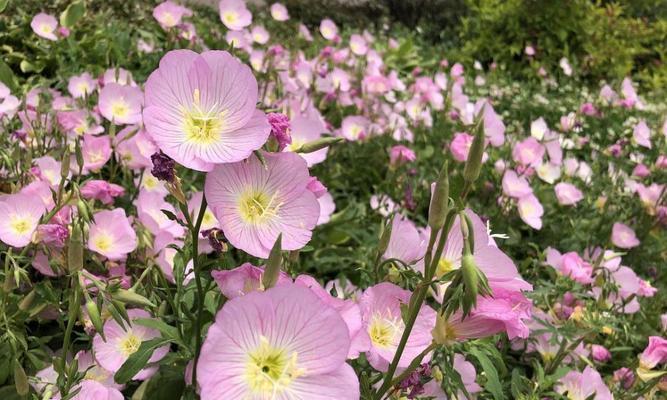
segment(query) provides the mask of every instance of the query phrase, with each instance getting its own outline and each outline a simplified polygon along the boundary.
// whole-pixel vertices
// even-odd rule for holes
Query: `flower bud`
[[[449,210],[449,191],[448,168],[448,163],[445,162],[440,172],[439,176],[432,194],[429,208],[428,223],[429,227],[434,231],[436,231],[443,227]]]
[[[86,222],[91,222],[91,215],[89,211],[89,209],[85,201],[80,199],[79,199],[76,204],[78,215]]]
[[[71,235],[68,242],[67,256],[68,258],[68,272],[74,272],[79,271],[83,269],[83,239],[81,229],[78,224],[74,224],[73,226]]]
[[[63,158],[61,164],[61,172],[60,170],[61,179],[64,180],[66,179],[70,172],[70,159],[71,157],[70,152],[68,148],[66,148],[65,153],[64,151]]]
[[[278,280],[281,268],[282,260],[281,247],[282,249],[282,232],[276,240],[273,247],[270,252],[265,268],[264,273],[262,276],[262,285],[265,290],[275,286]]]
[[[140,306],[151,307],[157,307],[150,300],[143,296],[138,294],[130,290],[120,289],[113,293],[112,292],[112,297],[117,300],[125,304]]]
[[[100,312],[97,306],[96,302],[90,299],[86,303],[86,309],[89,317],[95,329],[102,337],[104,339],[103,324]]]
[[[311,153],[329,146],[343,141],[344,139],[340,137],[325,137],[304,144],[295,152],[302,153]]]
[[[26,396],[29,392],[29,385],[27,376],[25,372],[18,359],[14,359],[14,381],[16,392],[20,397]]]
[[[461,270],[464,287],[464,293],[463,304],[464,314],[468,314],[471,309],[475,307],[478,293],[479,292],[478,288],[479,278],[478,268],[472,255],[468,254],[462,257],[461,264]]]
[[[380,256],[384,254],[388,247],[390,240],[392,232],[393,222],[393,216],[392,219],[388,221],[386,225],[383,226],[381,230],[380,237],[378,245],[378,253]]]
[[[471,184],[476,181],[480,173],[485,144],[485,139],[483,127],[480,120],[477,126],[474,139],[469,151],[466,163],[464,169],[464,179],[466,183]],[[479,113],[482,114],[483,110]]]
[[[29,309],[33,302],[35,298],[36,294],[36,290],[33,290],[27,294],[22,300],[19,304],[18,308],[22,311],[26,311]]]

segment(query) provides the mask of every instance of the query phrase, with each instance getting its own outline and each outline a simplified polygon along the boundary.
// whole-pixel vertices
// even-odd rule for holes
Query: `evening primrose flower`
[[[325,39],[329,40],[333,40],[337,36],[338,32],[338,28],[334,22],[330,19],[326,18],[327,19],[322,20],[320,26],[320,32]]]
[[[106,210],[98,212],[94,215],[94,222],[90,224],[88,244],[89,249],[111,260],[117,260],[125,258],[126,255],[136,249],[137,245],[137,237],[135,232],[132,228],[124,210],[120,208],[112,210]]]
[[[15,247],[23,247],[29,244],[42,216],[47,211],[41,197],[20,193],[0,197],[0,214],[2,217],[0,220],[0,240],[8,245]]]
[[[221,393],[230,398],[277,399],[350,400],[359,398],[359,383],[354,371],[345,361],[351,343],[346,325],[337,311],[322,302],[310,289],[291,284],[274,287],[264,292],[252,292],[227,302],[218,313],[203,345],[197,371],[197,376],[202,400],[220,399]]]
[[[384,282],[369,288],[364,292],[359,301],[361,309],[363,326],[370,338],[371,346],[367,354],[367,358],[372,366],[377,370],[386,371],[395,354],[405,327],[401,314],[401,304],[408,304],[411,296],[410,292],[390,283]],[[436,312],[429,305],[422,305],[417,317],[415,324],[400,359],[398,363],[398,368],[406,368],[412,360],[431,344],[431,331],[435,325]],[[423,359],[427,363],[430,359],[430,354]]]
[[[97,87],[97,84],[90,74],[91,73],[86,72],[80,75],[71,77],[68,82],[68,91],[73,98],[82,98],[87,96],[93,93]]]
[[[369,135],[369,131],[370,121],[366,117],[360,116],[348,116],[343,119],[341,127],[341,132],[342,136],[351,141],[363,140],[365,138]]]
[[[109,83],[100,91],[99,98],[99,110],[103,117],[116,124],[136,124],[141,122],[141,111],[143,96],[141,90],[137,87],[120,85],[116,83]]]
[[[252,21],[252,14],[246,7],[245,0],[221,0],[219,3],[219,11],[221,20],[226,27],[231,30],[239,30],[250,25]]]
[[[542,205],[537,198],[531,193],[519,199],[517,205],[521,219],[527,224],[533,228],[539,230],[542,226],[542,217],[544,210]]]
[[[559,205],[574,205],[580,201],[584,198],[583,194],[577,187],[572,184],[564,182],[561,182],[555,185],[554,189]]]
[[[96,359],[101,367],[113,373],[117,372],[126,360],[138,350],[142,342],[160,337],[160,331],[140,325],[130,323],[136,319],[141,319],[150,318],[150,314],[143,310],[135,309],[131,309],[126,312],[130,318],[130,322],[123,328],[113,319],[108,320],[104,325],[104,338],[99,334],[94,337],[93,342],[93,351]],[[156,349],[149,360],[150,363],[154,363],[162,359],[169,352],[169,346],[167,345]],[[133,379],[137,379],[141,380],[146,379],[156,372],[158,368],[149,366],[140,371]]]
[[[266,142],[271,128],[264,113],[256,109],[258,90],[257,82],[248,67],[225,51],[209,51],[199,54],[189,50],[176,50],[168,52],[161,60],[159,68],[149,76],[145,89],[144,122],[148,133],[163,152],[186,167],[202,171],[211,171],[214,164],[236,162],[246,158]]]
[[[225,236],[234,247],[241,249],[256,257],[267,258],[279,234],[282,233],[282,250],[296,250],[302,248],[310,239],[319,216],[319,205],[315,196],[307,187],[310,180],[305,160],[293,153],[262,153],[267,165],[266,169],[257,157],[252,157],[245,161],[231,164],[219,164],[207,175],[204,192],[209,204],[219,221]]]
[[[54,16],[47,14],[43,13],[39,13],[33,17],[30,25],[36,35],[49,40],[54,41],[59,40],[55,34],[58,26],[58,21]]]
[[[273,19],[274,19],[278,21],[285,21],[289,19],[289,16],[287,8],[282,4],[280,3],[275,3],[271,5],[270,9],[270,13]]]
[[[315,141],[321,138],[322,134],[326,132],[326,128],[319,115],[302,115],[294,117],[290,122],[291,126],[291,143],[286,147],[284,151],[296,151],[306,143]],[[325,160],[326,159],[329,147],[326,147],[310,153],[299,153],[300,156],[306,160],[308,167],[310,167]]]
[[[626,225],[617,221],[612,227],[612,231],[611,240],[614,245],[620,248],[629,249],[638,246],[640,243],[633,229]]]
[[[165,1],[154,8],[153,12],[153,16],[164,29],[168,29],[180,25],[183,17],[192,15],[192,11],[171,1]]]
[[[567,398],[573,400],[584,400],[588,399],[599,400],[612,400],[613,396],[597,370],[588,365],[583,372],[573,371],[568,372],[560,381],[556,386],[556,391],[561,394],[567,393]]]

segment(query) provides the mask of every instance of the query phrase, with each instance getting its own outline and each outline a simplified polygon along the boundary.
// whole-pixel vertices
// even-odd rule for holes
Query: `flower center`
[[[272,346],[266,337],[261,336],[259,346],[253,351],[248,354],[248,360],[246,366],[246,378],[248,385],[253,392],[264,394],[274,394],[279,393],[286,389],[291,383],[295,379],[303,375],[306,370],[297,366],[297,353],[293,352],[290,356],[285,349],[280,349]]]
[[[29,218],[25,216],[13,215],[10,219],[10,226],[15,235],[24,235],[30,232],[32,224]]]
[[[94,239],[94,243],[98,250],[105,252],[110,250],[112,246],[113,241],[111,236],[107,233],[99,233]]]
[[[40,30],[44,33],[48,34],[52,32],[54,30],[52,26],[47,24],[43,24],[40,26]]]
[[[267,193],[260,191],[254,191],[251,189],[240,197],[239,206],[240,214],[244,221],[255,224],[264,222],[267,219],[277,216],[281,204],[276,202],[277,192],[270,198]]]
[[[119,350],[124,356],[128,356],[136,352],[139,348],[141,344],[141,339],[137,336],[130,332],[119,342]]]
[[[455,269],[454,266],[454,262],[446,258],[441,258],[438,263],[436,271],[436,275],[437,277],[441,277],[445,274]]]
[[[163,16],[163,23],[167,26],[172,26],[176,24],[176,21],[174,17],[171,13],[165,13]]]
[[[130,111],[129,107],[125,102],[121,100],[117,100],[112,103],[111,108],[112,115],[114,119],[122,118],[126,117],[129,113]]]
[[[83,93],[88,93],[90,90],[88,83],[84,82],[79,82],[77,86],[78,90]]]
[[[374,345],[378,347],[385,348],[390,346],[395,343],[395,338],[404,330],[404,322],[399,318],[395,318],[388,316],[383,316],[379,314],[375,314],[372,318],[370,325],[369,323],[368,332],[369,336]]]
[[[220,132],[224,125],[224,120],[225,112],[218,112],[216,105],[207,110],[202,110],[200,100],[200,93],[199,89],[195,89],[193,93],[193,104],[191,109],[184,114],[184,131],[188,141],[200,144],[210,144],[217,141]]]
[[[235,12],[231,11],[227,11],[223,13],[223,17],[224,21],[228,24],[234,24],[238,19],[238,14]]]
[[[208,209],[207,209],[204,214],[202,221],[202,226],[205,227],[210,227],[215,226],[216,222],[216,219],[212,212]]]

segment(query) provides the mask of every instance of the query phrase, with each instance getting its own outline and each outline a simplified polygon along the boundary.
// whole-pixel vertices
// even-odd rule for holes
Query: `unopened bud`
[[[445,162],[440,172],[439,176],[432,194],[429,208],[428,223],[429,227],[434,231],[436,231],[443,227],[449,210],[449,190],[448,167],[448,163]]]
[[[76,161],[80,171],[81,170],[82,170],[85,163],[84,159],[80,142],[80,140],[76,140],[75,145],[75,151]]]
[[[86,302],[86,309],[89,317],[95,329],[102,337],[105,340],[103,329],[103,323],[100,312],[97,306],[96,302],[91,299]]]
[[[476,305],[476,303],[478,292],[478,285],[479,281],[478,268],[472,255],[468,254],[462,257],[461,264],[461,270],[464,287],[464,312],[465,314]],[[467,306],[473,306],[471,307],[465,307]]]
[[[25,372],[18,359],[14,359],[14,381],[16,392],[19,396],[26,396],[29,392],[29,385],[27,376]]]
[[[74,272],[79,271],[83,269],[83,239],[81,229],[78,224],[74,224],[73,226],[71,235],[68,242],[68,272]]]
[[[282,248],[282,232],[276,240],[273,247],[270,252],[265,268],[264,273],[262,276],[262,284],[265,290],[270,288],[274,286],[278,281],[279,276],[281,268],[282,260],[282,256],[281,252]]]
[[[61,168],[60,175],[62,180],[66,179],[69,174],[70,168],[70,161],[71,157],[70,152],[68,148],[66,148],[65,152],[64,152],[61,164]]]
[[[89,211],[88,207],[85,201],[80,199],[79,199],[76,204],[78,214],[84,221],[88,223],[91,222],[91,215]]]
[[[378,254],[383,255],[386,251],[388,247],[390,240],[392,232],[393,225],[393,221],[395,217],[391,217],[393,218],[386,223],[382,228],[378,245]]]
[[[311,153],[317,151],[334,144],[342,142],[344,139],[340,137],[323,137],[323,138],[303,144],[300,148],[295,151],[301,153]]]
[[[18,308],[22,311],[26,311],[29,309],[33,302],[36,296],[36,290],[33,290],[27,294],[22,300],[19,304]]]
[[[474,139],[469,151],[466,163],[464,169],[464,179],[466,183],[471,184],[476,181],[480,173],[485,143],[485,138],[483,126],[480,121],[477,126]]]
[[[113,298],[125,304],[135,305],[139,306],[156,307],[150,300],[143,296],[138,294],[130,290],[120,289],[115,292],[112,295]]]

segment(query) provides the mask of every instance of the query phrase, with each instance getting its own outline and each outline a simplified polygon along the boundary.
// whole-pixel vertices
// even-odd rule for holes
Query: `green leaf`
[[[150,318],[141,318],[132,320],[133,324],[139,325],[154,329],[159,331],[165,339],[171,339],[175,341],[179,341],[178,331],[176,327],[171,326],[161,320]]]
[[[181,366],[162,365],[160,368],[159,372],[150,379],[144,390],[144,394],[142,398],[146,400],[152,399],[169,400],[179,400],[181,397],[185,388],[185,383],[183,378],[184,374],[184,368]]]
[[[2,82],[13,92],[16,88],[15,81],[15,77],[13,72],[9,66],[0,58],[0,81]]]
[[[483,387],[492,394],[495,400],[500,400],[505,398],[499,378],[497,370],[486,354],[482,352],[478,349],[474,347],[470,349],[470,353],[477,358],[482,367],[487,379],[487,383]]]
[[[85,13],[85,4],[81,1],[74,1],[61,13],[60,18],[60,24],[68,28],[70,28],[76,24],[81,18]]]
[[[9,2],[9,0],[0,0],[0,13],[2,13],[5,9]]]
[[[129,356],[129,357],[116,373],[114,377],[115,382],[119,384],[125,384],[130,380],[140,371],[144,368],[156,349],[171,342],[171,340],[162,338],[157,338],[151,340],[142,342],[138,350]]]

